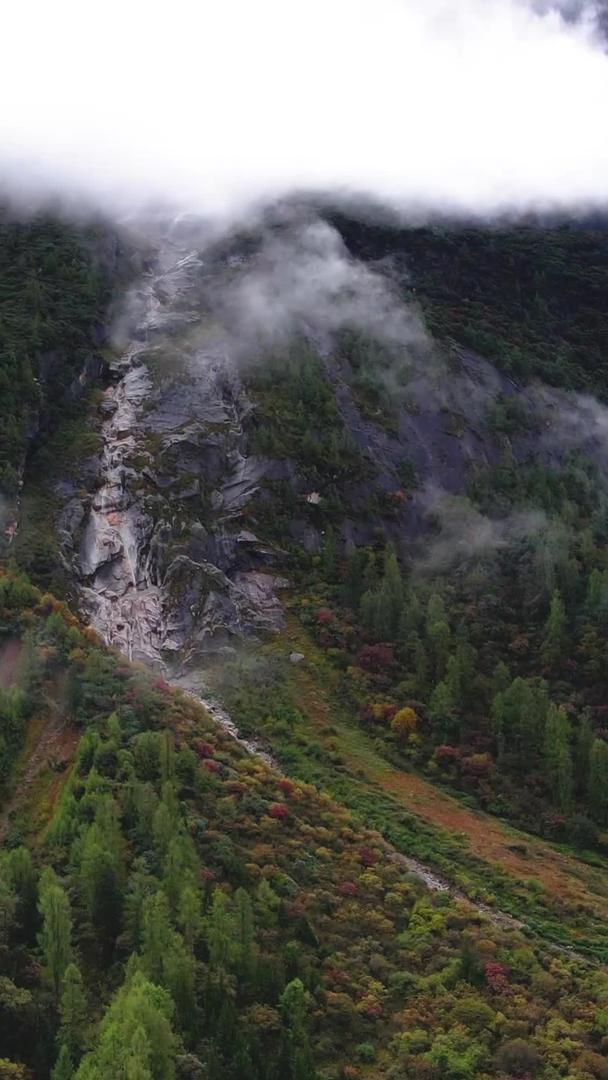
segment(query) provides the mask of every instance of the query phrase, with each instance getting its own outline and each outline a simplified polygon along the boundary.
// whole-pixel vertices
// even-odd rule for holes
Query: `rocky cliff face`
[[[204,311],[204,267],[198,254],[172,238],[165,238],[157,250],[153,266],[125,302],[120,331],[119,355],[109,366],[110,383],[101,402],[103,447],[92,492],[84,499],[77,493],[66,503],[59,522],[65,555],[80,586],[83,607],[93,626],[131,657],[160,666],[228,645],[234,637],[269,630],[281,624],[281,609],[277,591],[283,583],[274,571],[275,551],[242,525],[239,515],[267,470],[266,462],[247,456],[242,421],[251,405]]]
[[[506,459],[521,464],[533,457],[555,465],[572,449],[582,449],[604,468],[608,462],[603,415],[593,400],[541,388],[521,388],[480,358],[460,349],[440,353],[419,326],[411,331],[413,315],[400,299],[400,285],[384,266],[362,266],[351,259],[336,233],[323,231],[278,246],[259,236],[216,246],[201,242],[182,222],[153,239],[148,269],[125,298],[114,334],[116,345],[100,406],[102,454],[82,465],[81,483],[59,485],[63,506],[58,523],[63,557],[91,624],[129,656],[172,671],[283,625],[281,593],[290,568],[281,547],[298,545],[310,553],[319,550],[329,523],[341,544],[368,543],[388,535],[407,553],[424,552],[446,498],[463,495],[472,476]],[[312,489],[302,457],[252,453],[251,428],[260,422],[250,376],[269,349],[282,348],[291,333],[306,338],[317,355],[337,406],[336,423],[365,464],[358,477],[329,478],[342,509],[327,512],[328,494]],[[391,360],[380,376],[392,416],[391,424],[361,405],[352,359],[339,345],[341,329],[358,320],[360,329],[380,340]],[[279,546],[266,525],[274,507],[269,493],[277,483],[289,492],[292,508]],[[517,423],[496,423],[497,409],[512,415],[515,401]],[[487,525],[476,518],[466,526],[483,535]]]

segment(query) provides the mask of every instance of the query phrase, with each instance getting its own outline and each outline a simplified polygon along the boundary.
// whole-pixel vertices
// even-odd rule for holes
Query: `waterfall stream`
[[[171,637],[170,604],[149,553],[150,524],[140,504],[132,458],[143,449],[142,414],[154,388],[144,356],[154,342],[155,333],[169,321],[174,328],[181,318],[190,321],[189,313],[176,310],[175,301],[180,299],[180,281],[187,283],[189,270],[199,261],[196,253],[162,249],[157,267],[137,290],[136,303],[131,305],[129,340],[120,358],[110,366],[114,381],[106,391],[102,410],[108,415],[102,426],[101,483],[92,500],[80,547],[81,603],[90,623],[107,644],[117,647],[131,660],[138,660],[163,673],[168,680],[201,702],[219,725],[250,752],[275,767],[276,763],[255,741],[242,738],[227,711],[179,671],[179,664],[168,662],[166,658],[178,655]]]

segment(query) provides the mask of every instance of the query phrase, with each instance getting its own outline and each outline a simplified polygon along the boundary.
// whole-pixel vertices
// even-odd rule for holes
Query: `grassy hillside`
[[[377,828],[404,856],[414,856],[431,867],[462,894],[524,923],[541,941],[566,949],[573,948],[591,959],[605,962],[608,957],[606,856],[593,851],[581,854],[568,845],[550,845],[481,811],[475,801],[422,775],[391,750],[373,728],[357,724],[345,698],[339,674],[292,616],[284,636],[232,664],[223,662],[214,673],[217,685],[243,732],[264,739],[291,775],[325,788],[357,815],[360,820]],[[296,666],[288,660],[293,649],[307,658]]]
[[[465,793],[473,805],[552,840],[606,853],[608,766],[605,643],[608,566],[606,559],[608,492],[604,472],[581,453],[563,451],[550,465],[516,459],[511,440],[523,421],[513,406],[491,420],[500,430],[501,446],[496,464],[474,459],[469,465],[467,494],[441,500],[419,542],[408,535],[407,492],[380,493],[366,476],[370,458],[354,453],[332,395],[331,376],[319,360],[302,367],[294,362],[249,376],[249,391],[257,405],[250,421],[252,445],[290,460],[320,498],[317,505],[304,504],[288,483],[270,483],[247,513],[252,526],[286,551],[285,571],[295,585],[295,612],[330,664],[349,723],[366,731],[396,768],[424,770],[428,778]],[[294,518],[316,530],[320,551],[306,551],[290,529]],[[364,522],[372,542],[353,544],[353,522]],[[523,530],[508,540],[510,524],[521,522]],[[320,450],[318,462],[310,447]]]
[[[0,578],[0,614],[6,642],[23,641],[23,653],[4,664],[3,733],[12,760],[33,726],[53,724],[57,713],[72,739],[68,758],[42,760],[25,793],[18,783],[5,785],[6,843],[2,863],[1,1035],[4,1076],[58,1077],[232,1077],[236,1078],[393,1077],[570,1076],[575,1080],[602,1075],[608,981],[601,970],[546,950],[516,932],[492,926],[468,904],[426,891],[409,877],[378,833],[362,827],[345,809],[310,784],[288,779],[245,753],[195,702],[108,652],[58,603],[32,589],[22,578]],[[57,769],[61,781],[49,791],[45,775]],[[38,795],[47,792],[42,818]]]

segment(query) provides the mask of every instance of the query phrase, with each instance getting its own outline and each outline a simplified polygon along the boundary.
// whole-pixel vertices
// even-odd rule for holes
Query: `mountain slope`
[[[56,701],[80,741],[72,767],[64,774],[62,800],[42,835],[32,810],[36,789],[11,821],[9,848],[4,857],[3,988],[3,1052],[47,1076],[57,1028],[62,1061],[85,1054],[76,1076],[106,1076],[110,1044],[127,1060],[139,1051],[137,1029],[126,1020],[130,1009],[161,1043],[153,1058],[146,1049],[142,1063],[150,1076],[313,1076],[317,1067],[323,1075],[484,1075],[538,1063],[546,1053],[557,1063],[571,1061],[571,1075],[583,1076],[601,1060],[601,1004],[607,990],[604,974],[525,942],[517,932],[490,926],[472,907],[440,893],[426,893],[392,857],[390,846],[312,786],[289,781],[243,751],[194,701],[103,650],[61,607],[6,576],[1,580],[2,616],[14,635],[27,626],[29,664],[12,691],[23,690],[22,714],[35,724],[38,710]],[[579,1016],[579,1035],[557,1050],[550,1034],[560,1015],[560,988],[569,986],[568,1025]],[[595,1000],[599,1027],[582,1034]],[[35,864],[31,868],[19,839],[33,845]],[[108,1002],[108,1012],[98,1033],[98,1002]]]
[[[125,1078],[138,1058],[150,1077],[430,1076],[603,1076],[608,748],[605,729],[606,493],[606,412],[597,400],[564,387],[598,388],[575,327],[584,326],[598,357],[603,349],[600,319],[602,230],[392,231],[333,217],[358,259],[333,227],[306,208],[288,209],[243,232],[211,240],[197,224],[180,220],[141,238],[120,235],[121,275],[134,278],[100,332],[90,327],[100,373],[73,415],[55,415],[27,453],[18,529],[5,550],[8,558],[78,608],[90,628],[13,573],[2,579],[3,774],[6,901],[6,1008],[27,1001],[25,1022],[0,1051],[46,1077],[59,1050],[55,1077],[106,1075],[116,1046]],[[512,381],[525,370],[491,347],[499,368],[476,353],[450,306],[473,287],[478,258],[482,306],[466,316],[484,334],[490,324],[556,386]],[[54,970],[44,920],[51,907],[71,922],[73,969]],[[38,916],[24,840],[43,871]],[[523,270],[537,263],[536,299],[530,308]],[[563,274],[563,252],[577,261],[580,290]],[[546,366],[553,347],[561,349],[559,371]],[[19,891],[29,881],[27,918]],[[430,338],[420,307],[440,337]]]

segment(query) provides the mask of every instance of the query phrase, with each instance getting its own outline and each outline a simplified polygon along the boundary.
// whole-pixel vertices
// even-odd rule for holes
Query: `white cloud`
[[[390,346],[429,346],[421,319],[412,308],[403,304],[393,291],[389,279],[350,257],[339,234],[324,221],[313,220],[284,228],[278,235],[266,234],[255,256],[209,286],[209,298],[217,315],[230,334],[234,351],[251,354],[253,341],[280,344],[296,335],[309,336],[323,351],[337,332],[346,327],[359,330]]]
[[[105,198],[171,198],[198,210],[230,209],[299,188],[366,193],[398,203],[484,212],[510,206],[603,203],[608,193],[608,134],[603,115],[608,95],[608,60],[592,33],[588,20],[567,23],[546,0],[311,0],[294,5],[281,0],[113,0],[95,4],[74,0],[20,0],[3,10],[3,60],[0,70],[0,143],[5,177],[18,186],[38,182]]]

